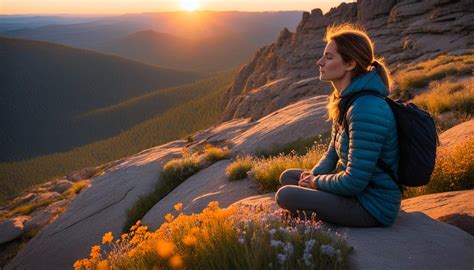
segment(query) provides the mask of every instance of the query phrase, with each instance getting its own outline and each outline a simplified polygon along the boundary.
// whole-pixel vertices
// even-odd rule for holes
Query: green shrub
[[[204,156],[207,161],[212,162],[212,163],[220,160],[225,159],[229,156],[230,152],[230,151],[227,147],[221,148],[214,146],[210,144],[206,144],[204,148]]]
[[[182,158],[176,159],[172,159],[166,163],[163,167],[158,181],[153,192],[147,195],[140,197],[135,203],[132,208],[127,211],[127,218],[123,228],[123,232],[128,231],[131,226],[138,220],[142,218],[155,204],[163,198],[181,183],[201,169],[200,159],[194,153],[193,155],[185,154]]]
[[[242,179],[247,177],[247,172],[251,170],[252,166],[252,157],[248,155],[247,155],[243,157],[238,156],[235,161],[232,162],[226,169],[226,174],[230,181],[233,181]]]
[[[310,170],[321,158],[327,148],[322,144],[314,144],[305,155],[298,155],[293,151],[288,155],[279,154],[278,156],[273,156],[269,158],[256,158],[253,164],[251,171],[249,172],[249,176],[257,182],[261,191],[264,192],[276,191],[280,185],[279,178],[283,171],[290,168],[297,168]]]
[[[90,182],[89,180],[82,180],[74,183],[73,184],[69,189],[65,191],[62,195],[65,198],[69,198],[76,194],[80,193],[83,189],[89,186]]]

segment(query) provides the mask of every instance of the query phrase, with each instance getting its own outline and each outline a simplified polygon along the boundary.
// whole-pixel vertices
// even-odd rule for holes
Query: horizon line
[[[125,13],[14,13],[6,14],[0,13],[0,16],[114,16],[138,14],[145,14],[168,13],[190,13],[190,14],[202,12],[213,12],[220,13],[231,12],[254,13],[266,13],[289,12],[307,12],[311,13],[312,10],[317,9],[323,9],[319,8],[315,8],[308,11],[309,10],[264,10],[260,11],[242,10],[198,10],[192,11],[180,10],[158,11],[148,11]]]

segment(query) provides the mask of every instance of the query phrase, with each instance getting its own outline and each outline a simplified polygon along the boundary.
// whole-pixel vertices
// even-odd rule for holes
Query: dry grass
[[[215,146],[211,144],[206,144],[204,148],[204,156],[207,161],[211,162],[215,162],[224,159],[228,157],[230,153],[230,150],[226,147],[220,148]]]
[[[466,79],[464,83],[458,82],[452,76],[441,81],[434,81],[430,83],[427,91],[417,96],[413,100],[414,103],[429,111],[432,115],[437,116],[443,112],[452,111],[457,111],[461,113],[472,113],[474,109],[474,78]]]
[[[393,76],[396,88],[395,86],[393,97],[406,97],[412,89],[425,87],[432,81],[439,80],[452,75],[457,76],[472,74],[474,67],[474,53],[471,51],[470,53],[463,55],[457,56],[441,55],[433,59],[422,62],[400,71]]]
[[[69,198],[79,193],[85,188],[89,187],[90,185],[90,180],[84,179],[86,180],[81,180],[74,183],[73,184],[71,187],[62,194],[64,198]]]
[[[474,183],[472,180],[474,179],[474,137],[453,147],[443,147],[438,150],[435,167],[429,184],[421,187],[413,188],[409,188],[406,194],[404,194],[404,199],[418,196],[428,194],[452,191],[474,189]]]
[[[256,158],[253,163],[252,168],[248,174],[253,179],[259,184],[259,187],[262,192],[276,191],[280,184],[279,181],[279,177],[284,170],[291,168],[298,168],[310,170],[321,158],[324,153],[325,153],[327,146],[320,144],[314,144],[305,155],[299,155],[293,152],[287,155],[280,154],[276,156],[272,156],[268,158]]]
[[[241,157],[240,156],[236,158],[236,160],[231,163],[226,169],[226,174],[230,181],[233,181],[242,179],[247,177],[247,172],[249,172],[252,168],[252,158],[249,154],[245,156]]]

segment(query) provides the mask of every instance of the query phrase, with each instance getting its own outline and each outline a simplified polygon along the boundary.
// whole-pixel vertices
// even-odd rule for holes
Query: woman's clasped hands
[[[315,189],[317,188],[314,185],[314,184],[313,180],[315,176],[313,175],[312,171],[303,171],[300,175],[300,179],[299,179],[298,184],[299,186]]]

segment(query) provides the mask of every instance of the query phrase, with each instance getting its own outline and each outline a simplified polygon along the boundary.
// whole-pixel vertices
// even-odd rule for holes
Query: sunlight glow
[[[181,8],[187,11],[191,12],[197,10],[199,8],[199,4],[197,0],[181,0]]]

